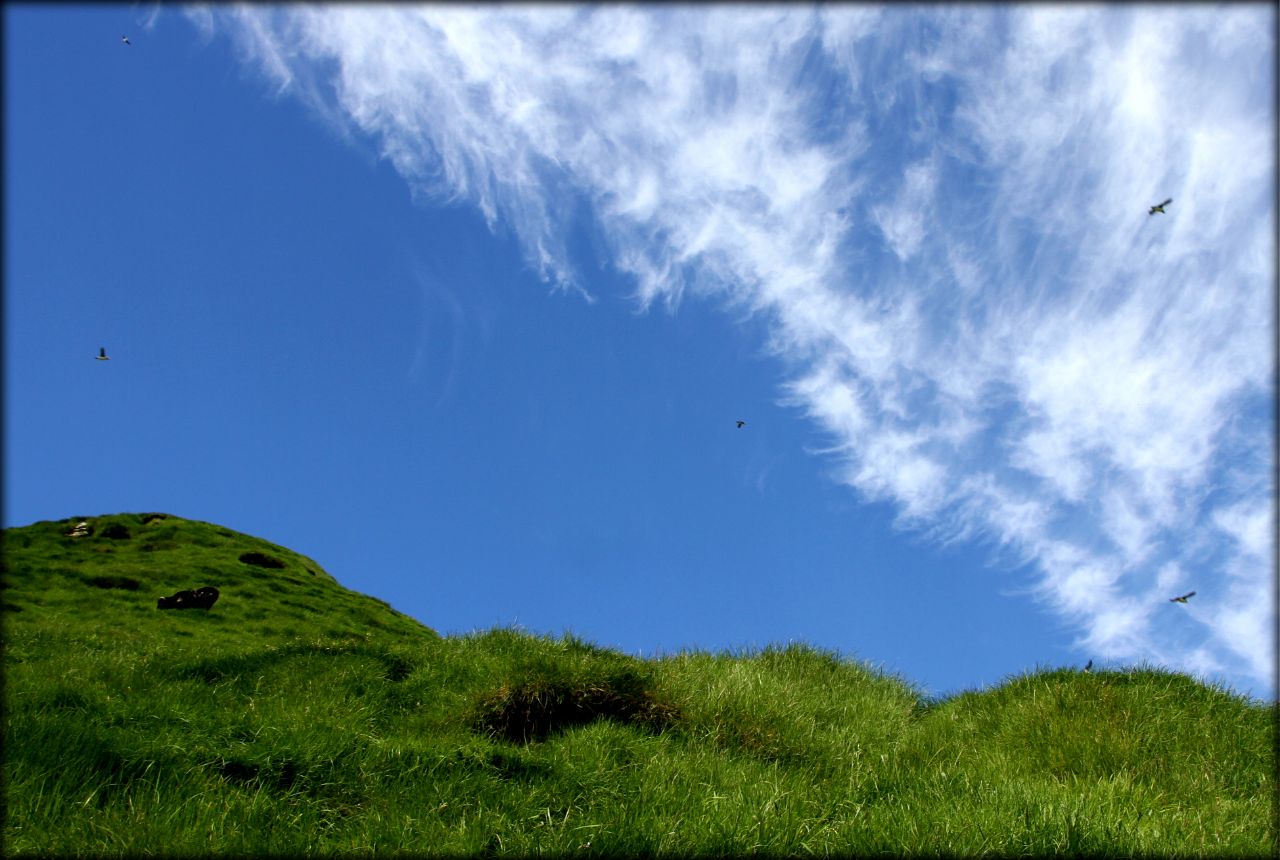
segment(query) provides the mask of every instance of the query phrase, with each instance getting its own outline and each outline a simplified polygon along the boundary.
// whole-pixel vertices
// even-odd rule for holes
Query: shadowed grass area
[[[544,741],[552,734],[603,719],[660,732],[677,724],[679,717],[677,709],[654,694],[653,670],[639,661],[612,654],[579,651],[552,658],[543,657],[519,662],[512,671],[512,679],[503,683],[493,694],[483,697],[476,707],[472,725],[478,730],[512,742]]]
[[[1270,856],[1275,852],[1275,710],[1154,667],[1092,672],[1041,670],[941,701],[925,701],[909,684],[828,652],[797,644],[737,654],[691,652],[643,661],[567,636],[547,638],[504,628],[446,639],[377,600],[345,590],[311,560],[281,547],[213,525],[155,513],[73,518],[4,532],[4,843],[8,855],[263,854],[315,853],[700,855],[1139,854],[1167,856]],[[208,584],[222,593],[211,610],[157,611],[155,598]],[[92,525],[87,536],[68,536],[82,518]]]

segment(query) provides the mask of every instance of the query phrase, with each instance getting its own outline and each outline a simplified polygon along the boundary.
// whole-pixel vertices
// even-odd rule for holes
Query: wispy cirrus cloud
[[[896,504],[901,523],[945,540],[983,540],[1038,571],[1038,595],[1080,630],[1080,645],[1101,658],[1152,660],[1224,677],[1240,687],[1274,694],[1272,439],[1274,238],[1273,9],[1006,8],[445,7],[249,7],[200,13],[202,25],[227,31],[275,88],[303,99],[340,132],[370,139],[418,193],[463,199],[517,234],[532,266],[550,281],[587,292],[564,240],[582,203],[597,221],[615,266],[635,278],[637,301],[675,304],[692,289],[769,320],[771,347],[793,372],[784,395],[827,431],[840,478],[868,498]],[[1198,602],[1172,625],[1160,616],[1171,588],[1197,588]],[[1175,202],[1166,216],[1147,216],[1145,207],[1169,195]]]

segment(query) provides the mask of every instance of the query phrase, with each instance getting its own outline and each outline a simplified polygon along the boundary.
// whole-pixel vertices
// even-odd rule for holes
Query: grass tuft
[[[476,705],[472,722],[477,730],[518,743],[546,740],[552,734],[603,719],[661,732],[678,722],[678,709],[654,695],[652,673],[636,661],[619,660],[615,655],[603,656],[584,651],[574,660],[534,660],[519,666],[510,680],[504,681],[498,689],[482,697]]]

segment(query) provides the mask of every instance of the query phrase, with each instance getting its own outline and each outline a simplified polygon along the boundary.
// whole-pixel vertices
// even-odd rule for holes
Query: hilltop
[[[12,855],[392,852],[416,854],[1004,854],[1087,853],[1268,856],[1275,852],[1275,706],[1263,706],[1176,673],[1141,667],[1118,672],[1037,671],[943,701],[927,700],[903,680],[803,644],[739,654],[686,653],[642,661],[566,635],[557,638],[504,629],[447,638],[375,599],[346,589],[311,559],[256,537],[166,514],[118,514],[39,523],[4,531],[2,592],[5,673],[4,844]],[[220,597],[210,609],[158,610],[157,598],[201,586],[216,586]]]

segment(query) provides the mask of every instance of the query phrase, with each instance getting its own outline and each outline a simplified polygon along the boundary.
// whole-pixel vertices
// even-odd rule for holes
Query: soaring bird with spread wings
[[[1194,590],[1181,596],[1170,599],[1170,602],[1176,602],[1184,604],[1188,603],[1188,599],[1196,594]]]
[[[737,420],[736,423],[737,428],[742,428],[747,423],[743,420]]]
[[[1150,216],[1158,213],[1162,214],[1166,214],[1164,207],[1172,202],[1172,198],[1170,198],[1161,203],[1151,206],[1149,213]]]
[[[100,347],[99,355],[95,357],[98,360],[110,360],[105,351],[105,347]]]
[[[122,35],[121,38],[122,43],[125,45],[131,46],[131,43],[127,36],[128,35]]]

